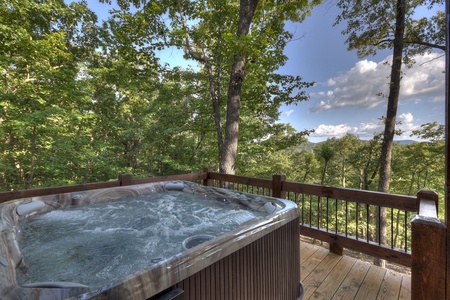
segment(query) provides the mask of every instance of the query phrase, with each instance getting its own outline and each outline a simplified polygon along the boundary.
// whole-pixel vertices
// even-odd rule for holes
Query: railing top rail
[[[328,186],[309,184],[285,181],[282,188],[286,192],[291,192],[330,198],[355,202],[386,207],[408,211],[417,212],[417,197],[413,196],[394,194],[383,193],[374,191],[361,190]]]
[[[17,190],[2,192],[0,192],[0,203],[16,199],[34,197],[40,196],[44,196],[56,194],[61,194],[75,192],[90,190],[98,189],[116,187],[121,185],[119,179],[114,181],[93,183],[70,185],[66,186],[52,187],[40,188],[25,190]]]
[[[133,179],[132,182],[133,185],[137,184],[150,183],[158,182],[163,181],[177,180],[190,181],[196,181],[203,180],[207,178],[207,173],[205,172],[201,172],[199,173],[191,173],[174,175],[166,176],[162,176],[147,178],[137,179]]]
[[[238,184],[248,185],[250,186],[254,186],[271,189],[272,187],[272,180],[268,179],[264,179],[249,177],[234,175],[225,174],[214,172],[208,172],[208,179],[219,180],[219,181],[230,182]]]
[[[417,212],[418,208],[417,203],[417,197],[405,195],[384,193],[373,191],[361,190],[320,185],[316,184],[309,184],[287,181],[282,182],[282,192],[291,192],[330,198],[355,202],[366,204],[392,208],[413,212]],[[272,189],[272,180],[225,174],[214,172],[208,172],[208,179],[223,181]]]
[[[126,185],[134,185],[139,184],[173,180],[180,180],[193,181],[206,179],[207,175],[204,171],[199,173],[191,173],[165,176],[153,177],[141,179],[133,179],[129,178],[129,182],[125,183],[122,182],[122,174],[118,177],[121,179],[112,181],[81,184],[53,187],[49,187],[24,190],[17,190],[0,192],[0,203],[16,199],[51,195],[56,194],[60,194],[83,191],[115,187]],[[123,178],[127,178],[125,175]]]
[[[282,192],[291,192],[350,201],[372,205],[376,205],[410,211],[418,211],[417,197],[404,195],[382,193],[378,192],[335,187],[301,183],[296,182],[284,181],[282,187]],[[197,173],[193,173],[154,177],[141,179],[132,179],[130,184],[137,184],[171,180],[187,180],[192,181],[209,179],[270,189],[273,188],[272,179],[263,179],[243,176],[224,174],[216,172],[201,172]],[[112,187],[123,185],[120,179],[115,181],[92,183],[55,187],[42,188],[26,190],[20,190],[0,192],[0,203],[15,199],[64,193]]]

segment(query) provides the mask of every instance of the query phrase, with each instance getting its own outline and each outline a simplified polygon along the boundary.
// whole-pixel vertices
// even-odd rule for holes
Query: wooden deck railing
[[[199,173],[194,173],[166,176],[146,178],[142,179],[132,179],[132,176],[128,174],[120,174],[117,180],[105,182],[101,182],[55,187],[50,187],[25,190],[17,190],[2,192],[0,192],[0,203],[15,199],[49,195],[55,194],[59,194],[98,189],[122,186],[139,184],[173,180],[181,180],[202,182],[208,175],[204,172]]]
[[[203,172],[141,179],[134,179],[129,175],[120,175],[117,181],[6,192],[0,192],[0,203],[13,199],[95,189],[171,180],[180,180],[195,181],[205,185],[229,188],[245,192],[289,199],[297,203],[300,210],[300,231],[303,235],[329,243],[331,251],[342,255],[344,248],[353,250],[412,268],[412,278],[413,294],[429,296],[432,289],[436,295],[445,295],[446,238],[446,228],[437,216],[437,194],[429,191],[421,191],[415,196],[398,195],[286,181],[285,175],[273,175],[272,179],[264,179],[217,173],[206,167]],[[383,243],[380,237],[380,230],[385,227],[387,239]],[[382,211],[385,211],[385,218],[380,217]],[[414,299],[425,299],[419,296]]]
[[[409,267],[411,267],[411,218],[416,215],[418,210],[417,197],[341,188],[320,185],[308,184],[287,181],[283,175],[274,175],[272,180],[227,175],[208,171],[208,179],[214,181],[212,185],[219,186],[228,185],[235,189],[246,192],[269,195],[288,199],[298,203],[300,211],[300,230],[303,235],[329,243],[332,252],[342,255],[344,248],[353,250]],[[381,226],[382,218],[378,217],[382,209],[387,210],[386,229],[387,240],[385,244],[381,243],[379,234]]]

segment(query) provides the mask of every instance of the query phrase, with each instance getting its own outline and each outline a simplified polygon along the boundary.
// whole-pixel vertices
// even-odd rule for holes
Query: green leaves
[[[84,2],[45,1],[18,0],[14,2],[0,4],[0,72],[4,76],[0,84],[0,131],[5,140],[1,147],[0,166],[5,175],[2,179],[3,189],[115,179],[119,172],[130,172],[144,176],[184,172],[218,165],[219,133],[225,122],[227,89],[231,67],[237,54],[244,54],[246,79],[242,90],[241,139],[241,154],[262,156],[269,151],[279,153],[289,147],[303,142],[305,133],[296,132],[291,126],[277,123],[280,105],[297,103],[308,99],[304,90],[310,85],[298,77],[274,73],[287,60],[282,51],[293,35],[283,28],[287,19],[300,21],[309,12],[311,3],[304,1],[290,1],[286,2],[260,1],[248,34],[236,36],[239,13],[239,1],[120,1],[111,11],[110,18],[99,26],[97,17]],[[194,69],[169,68],[158,64],[158,51],[174,46],[188,51],[186,41],[192,46],[192,53],[204,57]],[[184,16],[184,25],[178,3]],[[286,164],[284,158],[278,167]]]
[[[83,47],[72,47],[74,27],[81,25],[83,14],[76,10],[80,9],[87,14],[87,10],[81,5],[67,7],[61,0],[42,3],[20,0],[6,4],[0,4],[0,33],[2,37],[0,51],[0,71],[6,76],[0,83],[3,122],[0,123],[0,131],[5,139],[0,151],[12,155],[1,156],[2,166],[6,166],[3,189],[32,187],[37,183],[50,180],[45,169],[57,171],[46,159],[53,144],[58,137],[72,134],[72,141],[77,125],[72,116],[81,101],[73,96],[78,87],[78,62]],[[61,160],[69,158],[61,154]],[[12,168],[7,166],[17,166]]]
[[[339,0],[336,5],[342,10],[341,15],[337,16],[335,24],[347,21],[347,27],[341,33],[348,36],[347,42],[349,50],[356,50],[360,58],[367,56],[376,54],[378,50],[393,48],[395,17],[395,1],[349,0]],[[445,33],[444,14],[442,11],[437,11],[436,15],[428,18],[415,19],[415,10],[426,6],[430,9],[437,5],[443,5],[443,0],[437,1],[413,1],[407,2],[405,32],[404,36],[406,59],[418,53],[422,53],[435,49],[441,49],[445,46],[444,37]]]

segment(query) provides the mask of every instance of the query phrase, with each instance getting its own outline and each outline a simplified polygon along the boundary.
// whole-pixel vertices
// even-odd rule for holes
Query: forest
[[[2,137],[0,152],[0,191],[113,180],[121,173],[128,173],[137,178],[199,171],[206,167],[222,170],[230,170],[222,161],[227,155],[235,156],[231,172],[247,176],[269,178],[274,174],[286,174],[287,180],[377,191],[384,132],[376,133],[370,141],[351,134],[316,144],[308,143],[309,130],[299,132],[290,125],[279,122],[281,104],[301,104],[308,99],[308,88],[314,84],[297,76],[283,75],[275,71],[288,60],[282,51],[294,35],[283,27],[286,21],[302,22],[321,1],[169,1],[123,0],[112,6],[108,20],[99,20],[86,1],[72,2],[60,0],[17,0],[0,2],[0,130]],[[389,192],[413,195],[420,189],[436,190],[443,200],[445,148],[444,125],[429,122],[413,133],[412,139],[423,141],[406,144],[393,143]],[[408,34],[442,41],[443,12],[428,20],[410,20],[417,2],[408,2]],[[159,52],[169,47],[183,49],[185,58],[198,62],[199,68],[171,67],[160,62]],[[350,35],[349,46],[360,49],[362,55],[370,53],[369,43]],[[406,55],[428,52],[432,41],[428,40],[407,48]],[[360,1],[336,1],[343,10],[340,20],[355,17],[348,15],[348,8]],[[386,9],[394,18],[393,5],[375,0],[380,10]],[[245,23],[243,2],[251,3],[250,23]],[[418,1],[422,5],[433,5],[442,1]],[[233,104],[238,114],[233,116],[229,106]],[[235,142],[238,151],[227,152]]]

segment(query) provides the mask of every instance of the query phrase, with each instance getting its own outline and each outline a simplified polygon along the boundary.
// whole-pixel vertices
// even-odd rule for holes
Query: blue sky
[[[338,9],[325,0],[323,4],[314,9],[312,15],[302,23],[288,25],[289,30],[295,33],[295,39],[289,43],[285,51],[289,59],[286,65],[280,68],[279,72],[283,74],[300,75],[306,81],[315,81],[315,86],[307,90],[310,95],[310,99],[295,106],[282,106],[280,122],[289,123],[298,130],[312,129],[316,130],[308,139],[312,142],[320,142],[332,137],[340,137],[348,133],[356,134],[362,139],[371,139],[375,132],[381,132],[385,129],[379,118],[386,116],[386,107],[387,99],[376,95],[379,93],[388,94],[388,79],[390,69],[386,62],[392,62],[391,50],[380,51],[376,56],[358,59],[355,51],[348,51],[345,42],[346,37],[340,34],[345,25],[333,26]],[[413,130],[419,129],[422,124],[435,121],[444,125],[445,59],[441,53],[416,58],[416,63],[411,69],[403,68],[404,76],[402,81],[397,120],[401,122],[397,127],[405,133],[401,136],[395,138],[397,140],[413,139],[409,136]],[[170,49],[165,51],[161,59],[170,62],[172,66],[194,64],[196,63],[182,60],[182,50]],[[90,7],[99,14],[99,18],[106,18],[110,6],[89,0]],[[429,11],[423,10],[421,14],[426,15]]]
[[[316,82],[315,86],[309,90],[310,100],[297,105],[282,108],[281,121],[293,125],[297,130],[315,129],[315,133],[308,138],[312,142],[318,142],[333,137],[340,137],[348,133],[353,133],[364,139],[372,138],[374,132],[381,132],[385,129],[379,118],[386,115],[387,99],[377,96],[378,93],[388,94],[388,77],[391,69],[384,62],[392,62],[391,51],[380,51],[376,56],[358,59],[355,51],[347,52],[346,37],[341,35],[343,25],[333,27],[335,16],[339,13],[338,9],[325,3],[315,8],[311,17],[302,23],[289,25],[301,39],[291,42],[285,52],[289,58],[288,63],[280,69],[281,73],[300,75],[306,80]],[[397,140],[412,139],[410,135],[412,130],[418,129],[423,124],[434,121],[444,125],[445,59],[441,53],[416,58],[416,63],[411,69],[403,68],[404,76],[402,81],[397,120],[403,123],[397,127],[404,131],[403,135],[395,138]]]

